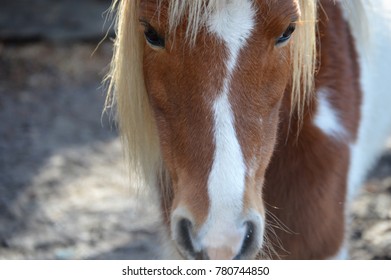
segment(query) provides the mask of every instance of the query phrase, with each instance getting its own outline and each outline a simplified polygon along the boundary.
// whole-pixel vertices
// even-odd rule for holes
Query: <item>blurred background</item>
[[[154,259],[159,251],[157,210],[147,195],[132,188],[128,182],[117,132],[109,116],[102,114],[105,96],[101,81],[107,72],[112,50],[110,20],[105,24],[106,11],[112,0],[18,0],[8,1],[0,0],[0,217],[0,259]],[[391,142],[370,176],[362,192],[352,206],[352,226],[350,252],[353,259],[391,259]],[[107,32],[109,37],[98,47]]]
[[[108,70],[108,65],[111,57],[113,32],[109,31],[110,21],[105,24],[106,12],[112,0],[15,0],[1,1],[0,16],[0,236],[0,259],[114,259],[129,258],[134,259],[153,258],[157,244],[154,205],[142,194],[136,195],[136,191],[129,186],[120,144],[114,124],[107,115],[103,114],[105,94],[101,81]],[[103,39],[108,30],[110,35],[98,48],[98,43]]]

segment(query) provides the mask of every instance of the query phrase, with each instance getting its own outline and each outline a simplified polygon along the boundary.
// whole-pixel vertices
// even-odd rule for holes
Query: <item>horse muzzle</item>
[[[235,222],[228,221],[211,224],[207,221],[201,226],[197,225],[192,217],[188,212],[176,209],[173,214],[171,221],[171,226],[172,236],[179,252],[186,259],[211,259],[213,260],[254,259],[261,249],[263,244],[264,224],[264,220],[262,216],[254,211]]]

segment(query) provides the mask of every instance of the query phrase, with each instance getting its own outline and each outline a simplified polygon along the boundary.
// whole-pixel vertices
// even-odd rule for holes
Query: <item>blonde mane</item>
[[[108,93],[106,100],[106,108],[111,108],[116,107],[117,120],[125,150],[125,156],[129,165],[130,175],[132,184],[139,186],[147,185],[152,186],[156,184],[156,175],[160,169],[160,151],[157,132],[155,122],[149,104],[144,82],[143,71],[143,38],[140,34],[139,29],[139,22],[137,12],[140,0],[114,0],[112,6],[113,11],[117,7],[118,11],[116,21],[116,33],[117,37],[114,44],[114,53],[109,73],[105,79],[109,82]]]
[[[141,0],[113,0],[112,10],[117,8],[116,29],[117,36],[114,46],[114,53],[110,71],[107,77],[109,84],[106,107],[110,108],[116,105],[117,118],[122,138],[126,149],[125,154],[129,161],[132,179],[132,183],[139,183],[143,185],[156,185],[156,178],[162,168],[160,151],[156,126],[148,101],[143,76],[143,38],[139,31],[138,8]],[[292,69],[292,95],[291,99],[293,111],[297,112],[300,121],[307,101],[311,99],[314,89],[315,64],[316,60],[316,36],[317,0],[299,0],[301,15],[292,43],[292,54],[293,58]],[[199,29],[205,24],[208,16],[231,0],[171,0],[169,7],[169,27],[172,32],[186,15],[188,24],[187,33],[190,42],[194,42]]]

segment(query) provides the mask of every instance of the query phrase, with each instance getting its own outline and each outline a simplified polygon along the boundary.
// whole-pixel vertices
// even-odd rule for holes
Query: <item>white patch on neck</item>
[[[391,2],[388,0],[377,0],[376,5],[369,2],[371,1],[361,1],[363,5],[363,11],[366,17],[369,40],[367,34],[361,33],[358,22],[359,18],[349,10],[345,10],[345,16],[348,21],[352,16],[355,20],[350,25],[352,34],[355,39],[358,58],[360,65],[360,82],[363,95],[361,105],[361,112],[360,124],[357,137],[356,142],[351,145],[351,153],[350,166],[348,180],[348,186],[349,190],[348,197],[348,203],[356,196],[365,179],[368,172],[373,165],[384,148],[386,140],[391,134],[391,109],[390,111],[391,98],[389,82],[390,80],[389,76],[391,61],[391,55],[388,48],[391,44],[391,36],[384,30],[391,30]],[[350,5],[354,5],[356,1],[351,1]]]
[[[320,89],[317,94],[318,106],[316,114],[314,120],[314,124],[327,135],[334,138],[341,140],[347,136],[347,132],[343,126],[342,126],[340,118],[337,111],[334,109],[327,98],[329,94],[328,93],[327,89]]]
[[[232,246],[228,248],[234,253],[238,253],[244,237],[246,229],[240,220],[243,206],[243,199],[245,188],[246,165],[235,129],[235,121],[229,98],[229,93],[231,85],[231,78],[236,66],[240,51],[244,46],[254,26],[255,11],[250,1],[246,0],[227,1],[226,6],[211,16],[209,23],[209,31],[223,41],[229,52],[226,64],[227,74],[223,82],[223,86],[219,95],[213,104],[215,152],[214,159],[208,182],[208,190],[210,205],[207,221],[201,230],[201,240],[203,248],[215,248]]]

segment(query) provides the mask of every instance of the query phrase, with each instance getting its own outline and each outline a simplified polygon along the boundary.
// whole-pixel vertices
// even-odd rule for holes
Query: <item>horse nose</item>
[[[247,220],[237,226],[231,225],[216,225],[216,227],[211,226],[209,230],[205,232],[200,231],[196,232],[195,224],[188,217],[181,217],[172,220],[172,230],[173,238],[177,245],[177,247],[182,256],[187,259],[214,259],[218,260],[239,259],[249,259],[254,258],[261,248],[263,237],[263,227],[260,219]]]
[[[220,260],[243,259],[249,259],[254,258],[261,249],[262,246],[263,232],[261,229],[260,231],[261,225],[256,222],[258,221],[246,221],[240,229],[231,228],[231,231],[229,235],[221,238],[226,239],[227,243],[219,246],[214,246],[214,244],[210,244],[209,246],[205,247],[206,252],[209,259]]]

